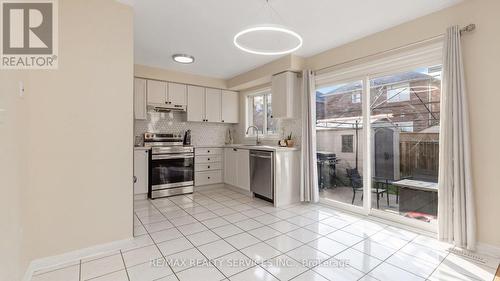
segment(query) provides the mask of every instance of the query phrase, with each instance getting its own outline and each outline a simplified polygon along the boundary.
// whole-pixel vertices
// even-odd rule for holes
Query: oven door
[[[194,155],[190,153],[185,154],[181,153],[179,154],[160,154],[151,156],[150,167],[150,185],[152,190],[156,190],[188,186],[192,186],[194,183]]]

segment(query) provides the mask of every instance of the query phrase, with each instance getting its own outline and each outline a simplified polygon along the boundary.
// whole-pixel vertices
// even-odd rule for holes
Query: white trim
[[[262,88],[261,88],[248,92],[243,95],[244,99],[245,114],[244,119],[245,117],[245,129],[252,125],[249,121],[250,105],[248,101],[249,97],[258,96],[263,96],[264,108],[264,126],[262,134],[259,134],[259,138],[265,140],[279,140],[280,138],[279,133],[277,132],[273,134],[267,134],[267,118],[268,120],[267,111],[267,95],[271,95],[272,100],[272,91],[271,87],[267,86]],[[247,141],[256,139],[256,135],[247,135],[245,131],[244,137]]]
[[[115,241],[69,252],[63,254],[36,259],[31,261],[24,275],[23,281],[30,281],[34,273],[39,270],[51,267],[55,267],[63,265],[86,258],[103,254],[110,252],[116,251],[126,247],[130,245],[135,238],[131,237],[126,239]]]
[[[412,69],[426,65],[442,64],[442,53],[443,43],[442,40],[440,42],[416,49],[375,59],[369,61],[348,66],[341,66],[316,75],[316,87],[320,88],[328,85],[341,83],[345,81],[350,81],[360,76],[369,76],[374,77],[401,71]]]
[[[320,202],[319,203],[328,207],[352,213],[358,215],[364,216],[364,219],[375,221],[400,228],[406,230],[438,239],[436,233],[419,227],[416,227],[406,223],[392,220],[366,213],[364,209],[358,206],[353,206],[350,204],[339,202],[324,198],[320,198]],[[450,244],[451,247],[454,246]]]
[[[373,147],[372,131],[371,129],[372,125],[369,121],[371,112],[370,103],[370,80],[379,77],[389,75],[400,72],[409,71],[422,66],[442,64],[442,56],[443,42],[441,38],[437,43],[435,42],[426,46],[386,56],[355,64],[341,66],[323,71],[316,76],[315,87],[318,88],[347,83],[355,81],[362,81],[362,116],[364,125],[361,133],[363,141],[363,157],[368,157],[372,160],[363,161],[363,187],[364,185],[363,194],[364,198],[362,208],[340,202],[336,202],[326,199],[321,199],[328,204],[349,211],[382,218],[388,220],[392,220],[398,223],[425,230],[433,233],[437,233],[437,225],[427,223],[371,208],[372,186],[372,175],[373,159],[372,155]]]

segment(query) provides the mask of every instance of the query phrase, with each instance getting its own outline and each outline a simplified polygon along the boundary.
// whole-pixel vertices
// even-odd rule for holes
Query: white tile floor
[[[475,263],[447,252],[449,246],[434,239],[321,205],[309,204],[298,204],[277,209],[268,203],[219,186],[198,191],[193,194],[149,201],[144,199],[135,201],[135,230],[137,236],[131,244],[118,251],[69,263],[65,266],[36,272],[32,280],[69,281],[130,281],[205,280],[366,280],[492,280],[498,260],[490,259],[488,265]]]

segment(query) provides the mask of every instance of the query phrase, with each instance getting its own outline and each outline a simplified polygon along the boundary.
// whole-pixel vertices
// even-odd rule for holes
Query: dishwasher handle
[[[261,158],[267,159],[271,159],[272,157],[273,156],[269,156],[257,154],[250,154],[250,157]]]

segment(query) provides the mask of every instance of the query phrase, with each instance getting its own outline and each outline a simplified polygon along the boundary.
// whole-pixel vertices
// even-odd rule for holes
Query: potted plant
[[[292,133],[290,131],[290,134],[286,136],[285,143],[286,141],[287,147],[293,147],[294,145],[294,140],[292,139],[293,137]]]

